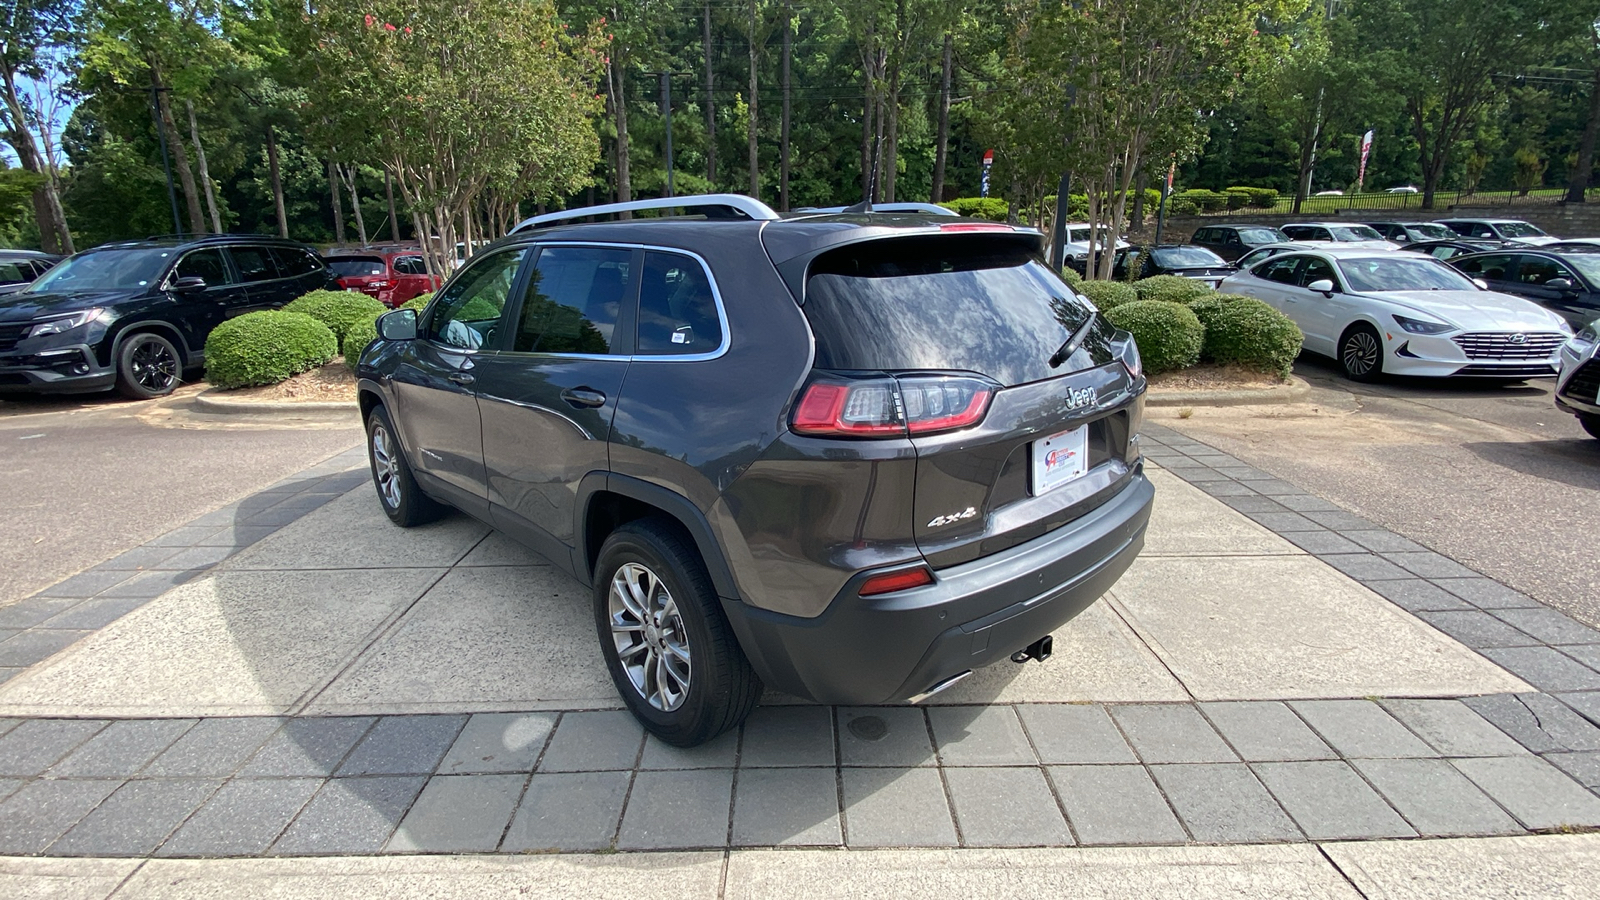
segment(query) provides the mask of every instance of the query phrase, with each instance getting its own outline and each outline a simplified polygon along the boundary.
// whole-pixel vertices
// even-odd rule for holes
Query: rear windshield
[[[1456,236],[1454,232],[1444,226],[1430,223],[1415,223],[1404,226],[1408,231],[1427,240],[1447,240]]]
[[[803,309],[817,339],[817,368],[841,370],[952,370],[978,372],[1010,386],[1066,374],[1072,367],[1050,369],[1048,360],[1093,313],[1091,307],[1023,245],[1013,241],[965,235],[891,239],[854,245],[822,255],[811,266]],[[1103,344],[1111,329],[1097,329],[1090,342]]]
[[[1329,230],[1336,241],[1367,241],[1382,240],[1384,236],[1376,230],[1368,226],[1360,225],[1352,226],[1331,226]]]
[[[1171,268],[1225,266],[1225,261],[1207,249],[1195,246],[1185,246],[1181,247],[1159,248],[1152,250],[1153,259],[1162,266]]]
[[[1238,234],[1245,243],[1254,244],[1272,243],[1285,240],[1285,236],[1277,230],[1263,227],[1255,227],[1251,228],[1240,228]]]
[[[387,270],[384,260],[378,257],[357,257],[342,256],[329,258],[327,262],[328,268],[338,277],[383,276]]]

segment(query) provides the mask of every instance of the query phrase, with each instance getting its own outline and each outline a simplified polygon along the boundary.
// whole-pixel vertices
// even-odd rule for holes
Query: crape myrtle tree
[[[522,198],[552,199],[573,193],[586,184],[600,153],[594,123],[604,104],[597,87],[606,61],[607,32],[599,19],[578,30],[560,21],[549,0],[387,0],[377,3],[338,1],[307,9],[298,38],[306,73],[310,128],[324,130],[323,142],[338,146],[346,158],[379,165],[391,174],[420,235],[437,237],[422,241],[430,270],[443,274],[455,264],[454,244],[499,237],[512,225]]]
[[[73,253],[74,246],[60,198],[59,174],[49,139],[49,116],[42,96],[35,96],[25,89],[23,81],[47,82],[58,64],[56,53],[65,45],[73,5],[67,0],[13,0],[0,8],[0,137],[9,145],[32,184],[31,202],[43,249],[55,253]],[[45,141],[35,139],[43,127]]]
[[[1022,156],[1069,170],[1087,196],[1089,224],[1105,249],[1114,246],[1127,215],[1126,202],[1138,174],[1155,161],[1184,160],[1197,154],[1205,137],[1200,116],[1226,101],[1239,85],[1244,72],[1278,42],[1259,32],[1261,23],[1293,17],[1306,0],[1050,0],[1024,25],[1018,38],[1017,107],[1027,124],[1016,129]],[[1110,278],[1112,253],[1091,256],[1091,277]]]

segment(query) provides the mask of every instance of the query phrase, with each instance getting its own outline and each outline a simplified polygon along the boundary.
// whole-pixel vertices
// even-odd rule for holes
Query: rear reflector
[[[923,566],[914,569],[871,577],[863,583],[858,593],[863,597],[893,592],[928,585],[934,583],[934,579],[930,571]]]
[[[907,375],[853,380],[826,378],[813,381],[805,388],[792,416],[792,427],[795,433],[820,436],[893,437],[929,434],[969,427],[983,420],[995,389],[993,383],[971,376]]]

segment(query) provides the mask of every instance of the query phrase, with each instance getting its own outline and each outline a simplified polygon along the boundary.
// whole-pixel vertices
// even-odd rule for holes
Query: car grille
[[[1471,333],[1459,335],[1453,339],[1462,349],[1470,360],[1526,360],[1547,358],[1567,340],[1565,336],[1556,332],[1544,333]]]
[[[1586,403],[1600,403],[1600,360],[1590,360],[1576,370],[1560,392],[1564,396]]]
[[[24,324],[22,325],[0,325],[0,352],[13,350],[32,325]]]

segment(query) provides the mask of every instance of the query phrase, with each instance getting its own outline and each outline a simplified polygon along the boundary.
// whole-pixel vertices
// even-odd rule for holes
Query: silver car
[[[1560,351],[1555,403],[1559,409],[1576,415],[1582,427],[1592,436],[1600,440],[1600,374],[1600,360],[1597,356],[1597,350],[1600,346],[1600,320],[1587,325],[1563,345]]]

